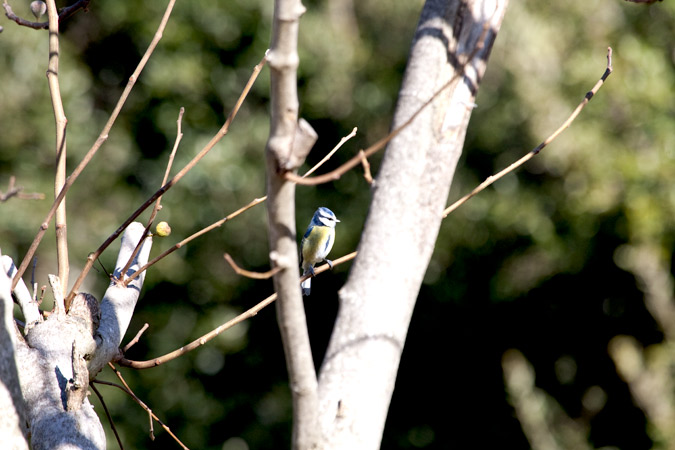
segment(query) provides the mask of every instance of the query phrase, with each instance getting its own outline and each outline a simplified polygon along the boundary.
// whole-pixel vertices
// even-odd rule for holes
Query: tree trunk
[[[354,265],[347,282],[340,292],[340,311],[319,377],[319,402],[322,448],[345,448],[375,449],[379,447],[399,363],[414,305],[436,241],[454,172],[460,154],[478,86],[485,70],[488,56],[503,18],[507,1],[471,0],[428,0],[424,6],[414,39],[393,122],[394,130],[405,123],[442,88],[449,84],[410,124],[390,142],[374,187],[373,199]]]
[[[125,286],[112,281],[100,304],[92,295],[80,293],[76,295],[67,313],[58,277],[50,275],[55,301],[54,311],[44,320],[22,280],[13,291],[27,321],[22,334],[13,322],[11,314],[13,305],[10,293],[10,282],[17,270],[9,257],[3,257],[0,278],[0,304],[3,308],[4,319],[0,328],[0,335],[5,336],[0,342],[0,427],[4,448],[27,448],[27,434],[33,449],[105,449],[106,439],[100,420],[87,398],[89,383],[107,363],[119,354],[119,346],[129,324],[144,281],[144,273]],[[140,223],[132,223],[123,234],[114,276],[118,280],[122,280],[147,262],[152,242],[151,237],[145,240],[128,273],[122,275],[121,271],[131,256],[145,229]]]

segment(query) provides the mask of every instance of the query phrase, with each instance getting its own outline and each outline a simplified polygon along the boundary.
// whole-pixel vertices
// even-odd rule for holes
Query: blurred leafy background
[[[582,429],[591,446],[639,449],[665,446],[633,400],[607,351],[610,339],[626,334],[645,346],[663,343],[664,334],[646,308],[638,281],[626,259],[632,249],[649,247],[671,274],[674,232],[675,118],[675,5],[670,1],[644,6],[619,0],[575,0],[553,3],[512,0],[482,83],[449,202],[530,150],[559,126],[604,71],[607,45],[614,48],[614,74],[569,130],[520,171],[503,179],[445,219],[414,315],[383,440],[382,448],[529,447],[504,387],[502,355],[515,347],[533,364],[537,382]],[[85,259],[139,204],[158,188],[175,136],[179,108],[184,105],[183,137],[174,174],[215,134],[269,43],[272,2],[260,0],[204,1],[178,2],[163,37],[104,146],[68,195],[71,273],[77,274]],[[311,1],[301,22],[299,84],[301,115],[317,129],[320,138],[307,163],[312,166],[355,126],[359,133],[322,170],[331,169],[387,133],[422,1]],[[214,449],[279,448],[289,444],[291,410],[283,353],[272,307],[247,322],[231,329],[204,347],[166,365],[145,371],[122,370],[131,386],[190,448]],[[250,270],[268,269],[265,208],[260,205],[155,265],[150,272],[127,339],[147,321],[150,328],[126,356],[146,360],[182,346],[271,294],[272,283],[238,278],[222,259],[225,251]],[[166,2],[97,1],[62,25],[60,80],[68,123],[69,172],[92,145],[157,27]],[[174,234],[154,242],[153,255],[264,194],[264,147],[268,131],[269,75],[264,70],[225,139],[183,180],[164,197],[160,220],[169,220]],[[1,20],[0,47],[0,191],[13,174],[27,192],[52,193],[54,126],[46,80],[47,34]],[[341,220],[333,257],[355,250],[368,207],[370,189],[357,169],[330,185],[297,188],[298,230],[303,230],[317,205],[329,206]],[[317,279],[306,305],[316,364],[320,365],[337,309],[337,292],[348,276],[348,265]],[[20,261],[51,201],[12,201],[0,205],[0,249]],[[118,390],[100,386],[127,448],[179,448],[163,430],[149,440],[146,414]],[[46,238],[40,247],[35,277],[41,285],[56,270],[53,238]],[[106,272],[91,272],[83,289],[100,297],[107,284]],[[31,19],[27,0],[10,4],[18,15]],[[100,258],[107,271],[113,270],[116,247]],[[375,175],[381,154],[372,160]],[[115,380],[109,371],[99,378]]]

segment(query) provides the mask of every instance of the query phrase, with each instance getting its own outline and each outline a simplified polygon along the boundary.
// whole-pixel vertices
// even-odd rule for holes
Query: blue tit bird
[[[325,260],[332,269],[332,262],[326,258],[333,246],[335,239],[335,227],[337,222],[340,222],[335,215],[330,209],[320,206],[314,214],[301,242],[302,262],[303,275],[311,274],[312,278],[314,275],[314,266],[320,262]],[[310,295],[311,289],[311,277],[301,283],[303,295]]]

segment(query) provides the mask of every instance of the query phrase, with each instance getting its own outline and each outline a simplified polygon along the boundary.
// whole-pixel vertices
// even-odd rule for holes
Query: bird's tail
[[[312,277],[309,277],[301,283],[302,292],[303,296],[309,296],[311,292],[311,283]],[[311,273],[309,269],[305,269],[303,272],[303,276]]]

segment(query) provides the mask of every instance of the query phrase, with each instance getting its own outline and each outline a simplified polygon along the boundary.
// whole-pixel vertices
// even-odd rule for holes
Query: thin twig
[[[93,265],[93,261],[125,230],[127,226],[131,223],[157,199],[177,183],[226,135],[229,130],[230,125],[236,116],[244,100],[248,94],[255,80],[265,64],[267,60],[266,55],[255,67],[251,76],[248,82],[224,124],[218,132],[194,158],[180,171],[176,175],[149,198],[111,235],[106,240],[97,250],[89,255],[86,263],[69,294],[68,298],[71,299],[74,295]]]
[[[157,198],[142,237],[139,241],[136,247],[132,253],[128,261],[121,272],[124,276],[128,271],[141,248],[144,241],[150,235],[149,231],[157,214],[161,208],[161,196]],[[177,134],[172,151],[171,151],[161,186],[166,185],[178,147],[183,136],[182,129],[182,119],[185,111],[184,107],[180,107],[177,123]]]
[[[54,195],[57,196],[65,184],[66,178],[66,156],[67,152],[66,135],[67,118],[64,109],[60,91],[59,72],[59,58],[60,54],[59,43],[59,17],[56,7],[55,0],[46,0],[49,23],[49,59],[47,77],[54,115],[56,130],[56,171],[54,181]],[[61,281],[61,294],[65,295],[68,283],[69,271],[66,208],[66,202],[64,198],[56,210],[55,223],[55,231],[58,275]]]
[[[145,361],[140,361],[130,360],[123,358],[116,362],[122,366],[138,369],[145,369],[155,367],[179,357],[205,344],[220,334],[224,331],[241,322],[256,315],[260,310],[274,302],[277,298],[277,294],[274,293],[250,309],[225,323],[199,338],[184,346],[174,351],[154,359]]]
[[[262,309],[276,300],[275,293],[252,308],[208,333],[187,346],[152,360],[144,361],[134,361],[123,358],[118,361],[124,366],[142,369],[154,367],[176,358],[204,344],[229,328],[255,315]],[[528,160],[540,151],[569,126],[583,108],[598,91],[612,71],[612,51],[611,46],[608,50],[606,71],[596,84],[586,95],[584,99],[562,126],[525,157],[513,164],[514,168],[522,164],[521,160]],[[451,206],[444,213],[444,217],[479,191],[475,191]],[[333,267],[356,257],[357,251],[333,261]],[[315,269],[316,275],[324,272],[329,269],[328,265],[324,265]],[[508,172],[502,171],[489,179],[493,182]],[[300,281],[307,279],[310,275],[301,276]]]
[[[154,424],[152,418],[150,414],[148,414],[149,426],[149,436],[152,441],[156,440],[155,439],[154,430]]]
[[[130,388],[117,368],[112,363],[108,363],[109,367],[114,371],[116,375],[123,385],[118,385],[118,384],[101,380],[93,380],[94,383],[116,387],[127,393],[130,396],[155,420],[159,423],[170,436],[185,450],[189,450],[170,429],[167,425],[162,422],[154,413]]]
[[[131,347],[137,343],[144,332],[149,328],[149,324],[145,323],[143,327],[142,327],[131,341],[122,349],[124,353],[125,352],[128,351]]]
[[[343,137],[340,141],[322,160],[309,170],[302,176],[304,178],[309,176],[331,158],[334,153],[340,148],[350,139],[355,136],[357,131],[357,127],[354,127],[350,134]]]
[[[137,277],[151,266],[191,241],[221,226],[228,221],[256,205],[265,201],[267,197],[264,197],[255,199],[248,204],[238,210],[206,227],[176,244],[159,255],[140,268],[124,280],[124,284],[128,285],[131,281]]]
[[[366,181],[368,184],[372,184],[373,180],[370,169],[370,165],[364,151],[362,149],[359,153],[359,154],[361,158],[361,162],[364,169],[364,177]]]
[[[468,194],[458,200],[443,211],[443,217],[445,218],[451,213],[471,198],[507,174],[513,171],[534,157],[545,147],[558,137],[563,131],[569,127],[583,109],[602,86],[607,78],[613,72],[612,61],[612,48],[608,46],[607,55],[607,64],[605,72],[591,90],[585,96],[581,103],[575,109],[563,124],[535,148],[518,160],[503,170],[489,177],[483,182]]]
[[[33,300],[33,301],[37,302],[37,290],[38,284],[35,280],[35,275],[37,262],[37,258],[34,258],[31,274],[31,281],[30,283],[33,290],[32,296]]]
[[[123,444],[115,426],[114,422],[105,402],[101,394],[98,390],[93,383],[89,383],[91,388],[97,396],[103,407],[117,441],[120,448],[120,450],[124,450]]]
[[[223,225],[225,222],[230,220],[249,209],[267,200],[267,196],[254,199],[246,205],[226,217],[215,222],[178,243],[155,258],[142,267],[136,272],[130,275],[124,282],[128,284],[145,270],[151,266],[191,241]],[[340,142],[335,146],[333,150],[309,171],[302,176],[305,177],[310,173],[320,167],[346,142],[355,135],[357,128],[355,127],[350,134],[342,138]]]
[[[47,29],[49,26],[49,22],[34,22],[28,21],[16,15],[6,0],[3,1],[3,6],[5,10],[5,14],[7,18],[15,22],[19,25],[35,29]],[[75,13],[81,9],[86,11],[90,0],[79,0],[72,5],[63,8],[58,11],[58,17],[59,23],[75,14]]]
[[[5,202],[11,198],[15,196],[20,199],[39,199],[41,200],[45,198],[45,195],[41,193],[22,193],[23,187],[19,186],[15,186],[16,180],[16,176],[10,176],[8,183],[7,191],[4,193],[0,190],[0,203]]]
[[[16,275],[12,282],[12,291],[27,268],[48,228],[50,222],[69,189],[92,159],[102,145],[107,139],[110,131],[139,76],[162,36],[163,31],[167,23],[176,0],[170,0],[166,10],[155,35],[149,46],[134,72],[131,76],[112,113],[96,141],[79,164],[67,179],[60,193],[59,193],[42,223],[39,230],[30,247],[19,267]],[[74,296],[74,291],[73,289],[66,299],[66,307],[68,307],[70,302]]]
[[[248,310],[181,348],[154,359],[145,361],[138,361],[122,358],[116,362],[122,366],[138,369],[145,369],[155,367],[177,358],[188,352],[197,348],[205,344],[226,330],[245,320],[255,316],[261,310],[274,302],[277,298],[277,294],[274,293]],[[333,268],[354,259],[358,252],[353,252],[332,261]],[[332,269],[327,263],[323,265],[315,268],[315,276]],[[312,275],[305,275],[298,280],[300,283]]]
[[[255,272],[243,269],[239,266],[236,263],[231,256],[227,252],[224,255],[225,260],[229,263],[232,268],[237,274],[248,278],[255,279],[267,279],[271,278],[274,274],[278,273],[283,268],[279,267],[276,267],[266,272]]]
[[[438,89],[426,102],[422,104],[418,110],[413,113],[409,119],[388,134],[366,149],[362,150],[349,160],[334,170],[325,174],[309,178],[301,177],[296,174],[289,171],[284,173],[285,179],[300,185],[316,185],[338,180],[343,175],[350,170],[362,163],[362,157],[368,158],[383,148],[395,137],[406,128],[430,105],[445,91],[456,83],[465,76],[465,71],[466,67],[478,54],[484,47],[485,38],[489,29],[488,23],[486,22],[479,38],[478,43],[456,71],[449,81]]]

